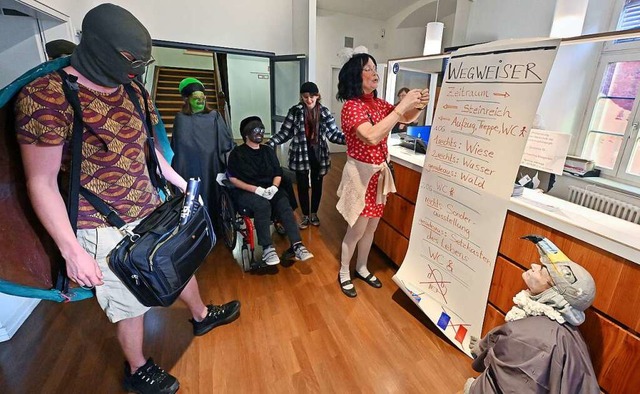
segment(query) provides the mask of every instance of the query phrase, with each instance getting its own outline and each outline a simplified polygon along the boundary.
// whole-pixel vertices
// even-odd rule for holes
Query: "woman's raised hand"
[[[417,108],[422,110],[423,109],[426,107],[430,99],[429,89],[427,88],[426,88],[421,91],[420,102],[419,106]]]
[[[406,95],[400,102],[396,107],[403,115],[406,111],[417,108],[421,105],[422,90],[418,89],[411,89]]]

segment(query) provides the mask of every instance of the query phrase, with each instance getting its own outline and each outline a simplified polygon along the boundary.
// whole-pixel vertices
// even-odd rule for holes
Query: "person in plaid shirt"
[[[299,203],[302,211],[303,217],[299,225],[300,229],[305,229],[311,224],[317,226],[321,225],[317,214],[321,199],[323,178],[329,170],[331,162],[327,140],[334,143],[345,145],[345,136],[338,128],[334,118],[329,109],[320,103],[321,98],[317,85],[312,82],[305,82],[300,89],[301,99],[299,103],[289,109],[287,116],[279,132],[274,135],[267,144],[273,148],[292,139],[289,149],[289,168],[296,173]],[[309,201],[309,179],[311,184],[311,201]]]

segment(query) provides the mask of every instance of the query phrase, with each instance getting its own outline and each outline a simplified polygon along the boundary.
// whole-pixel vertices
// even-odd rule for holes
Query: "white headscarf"
[[[512,321],[521,319],[530,316],[537,316],[544,315],[561,324],[567,322],[572,325],[577,326],[583,323],[585,319],[585,315],[583,311],[573,308],[561,294],[553,287],[537,295],[531,295],[528,290],[524,290],[515,295],[513,299],[515,304],[505,317],[505,321]]]

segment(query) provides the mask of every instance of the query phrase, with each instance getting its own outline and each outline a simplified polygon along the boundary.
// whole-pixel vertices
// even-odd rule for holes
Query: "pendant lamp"
[[[423,55],[440,54],[442,50],[442,44],[444,24],[437,21],[439,4],[439,0],[436,3],[436,7],[435,22],[429,22],[426,27],[425,40],[423,50]]]

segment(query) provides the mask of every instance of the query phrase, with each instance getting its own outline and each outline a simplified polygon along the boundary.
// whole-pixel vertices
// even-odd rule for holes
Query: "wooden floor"
[[[203,337],[193,337],[187,309],[182,305],[153,309],[146,316],[146,353],[180,380],[182,393],[441,393],[459,392],[467,377],[474,375],[469,359],[439,335],[438,330],[398,288],[391,279],[396,269],[375,246],[370,255],[370,269],[383,281],[383,289],[373,289],[361,281],[354,281],[359,295],[353,300],[341,294],[337,281],[341,240],[346,230],[346,223],[335,210],[335,193],[345,158],[344,154],[333,154],[334,166],[325,179],[325,190],[319,214],[322,226],[302,231],[304,242],[315,255],[315,259],[287,267],[279,266],[278,272],[262,275],[243,273],[220,242],[197,274],[204,301],[218,303],[238,298],[242,303],[241,316],[235,323],[217,328]],[[67,305],[43,301],[11,340],[0,344],[0,393],[115,393],[122,392],[123,358],[115,336],[115,327],[108,322],[94,299]],[[275,235],[279,251],[287,247],[286,242]]]

